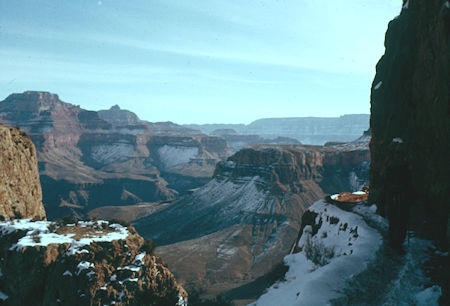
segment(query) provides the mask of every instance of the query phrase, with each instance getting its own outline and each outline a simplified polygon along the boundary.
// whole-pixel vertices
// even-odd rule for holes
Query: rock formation
[[[35,147],[28,136],[22,131],[17,128],[8,127],[0,124],[0,215],[4,218],[22,218],[45,219],[46,215],[42,201],[42,194],[37,164],[37,160]]]
[[[14,220],[0,223],[0,272],[0,300],[7,305],[101,305],[118,303],[122,305],[186,305],[187,294],[177,282],[160,258],[150,255],[151,247],[131,228],[126,228],[118,224],[111,224],[105,221],[78,222],[71,224],[44,221]]]
[[[450,242],[449,212],[450,198],[450,44],[450,3],[446,0],[432,0],[428,1],[408,0],[404,4],[401,14],[390,22],[385,41],[386,51],[377,66],[377,73],[373,82],[371,98],[371,120],[372,140],[370,145],[371,155],[370,201],[377,204],[379,212],[390,220],[390,238],[393,245],[399,248],[405,237],[407,228],[414,230],[441,243]]]
[[[187,293],[177,282],[160,258],[152,255],[154,247],[152,241],[142,239],[131,226],[127,228],[118,224],[105,221],[75,221],[71,220],[52,222],[35,219],[45,219],[45,212],[42,204],[37,165],[36,152],[31,141],[21,130],[0,125],[0,164],[2,169],[0,177],[0,305],[99,305],[120,303],[122,305],[187,305]]]
[[[140,233],[155,240],[157,245],[164,245],[157,248],[157,253],[164,257],[175,274],[186,286],[205,289],[208,294],[212,295],[237,287],[242,287],[236,291],[248,296],[253,294],[253,290],[246,290],[244,286],[261,286],[256,280],[266,274],[282,260],[283,256],[287,254],[299,230],[302,215],[309,205],[326,194],[344,190],[355,191],[368,182],[368,141],[364,143],[347,144],[337,147],[289,146],[255,146],[241,150],[227,160],[218,164],[212,181],[156,213],[137,221],[135,225]],[[186,260],[193,264],[186,265]]]
[[[6,124],[20,127],[30,136],[36,147],[43,192],[43,201],[50,219],[70,214],[82,216],[91,210],[103,206],[113,206],[173,200],[179,192],[198,187],[207,182],[212,175],[217,162],[227,157],[229,153],[226,142],[222,138],[207,136],[171,123],[150,123],[140,120],[136,115],[117,106],[100,112],[88,111],[74,105],[60,101],[56,94],[29,91],[22,94],[12,94],[0,103],[0,121]]]

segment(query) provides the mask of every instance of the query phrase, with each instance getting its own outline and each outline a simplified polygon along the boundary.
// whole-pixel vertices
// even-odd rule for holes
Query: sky
[[[172,121],[178,123],[249,123],[259,118],[278,117],[303,117],[308,116],[327,117],[370,112],[370,89],[375,73],[375,65],[384,52],[384,37],[388,22],[399,14],[403,0],[114,0],[0,0],[0,101],[12,93],[30,90],[47,91],[58,94],[61,100],[92,110],[107,109],[116,104],[137,114],[142,119],[150,121]]]

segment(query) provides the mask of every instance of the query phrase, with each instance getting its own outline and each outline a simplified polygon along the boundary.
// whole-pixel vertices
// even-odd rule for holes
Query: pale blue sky
[[[48,91],[59,94],[62,100],[93,110],[104,109],[116,104],[135,112],[143,119],[151,121],[170,121],[181,123],[248,123],[256,119],[268,117],[333,116],[352,113],[370,113],[370,88],[375,72],[375,65],[384,51],[384,36],[388,22],[400,12],[402,0],[140,0],[0,0],[0,101],[11,93],[32,90]]]

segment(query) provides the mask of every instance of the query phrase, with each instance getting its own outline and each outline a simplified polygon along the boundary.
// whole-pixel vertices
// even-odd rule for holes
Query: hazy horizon
[[[171,121],[180,124],[203,124],[208,123],[245,124],[263,118],[309,117],[338,117],[345,114],[368,114],[370,110],[370,88],[375,72],[375,65],[384,52],[384,36],[388,22],[400,12],[402,0],[391,0],[381,3],[374,0],[353,1],[281,0],[276,2],[267,0],[229,1],[212,0],[196,3],[178,0],[124,1],[119,0],[39,1],[26,0],[18,2],[4,1],[0,3],[0,36],[3,42],[0,48],[2,72],[0,76],[0,96],[2,100],[10,94],[30,90],[47,91],[58,94],[61,100],[92,110],[108,109],[116,104],[137,114],[141,119],[153,122]]]

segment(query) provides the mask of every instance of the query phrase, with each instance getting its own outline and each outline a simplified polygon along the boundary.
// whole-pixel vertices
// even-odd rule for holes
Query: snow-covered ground
[[[7,235],[17,230],[26,231],[26,235],[20,239],[9,248],[12,250],[20,250],[24,247],[31,246],[46,246],[50,244],[60,244],[67,243],[71,244],[68,253],[71,254],[83,252],[82,247],[88,245],[93,242],[109,242],[115,240],[125,239],[129,234],[126,228],[118,224],[110,224],[106,221],[79,221],[77,227],[86,227],[96,231],[95,234],[89,234],[79,238],[75,239],[76,233],[59,234],[51,230],[52,225],[54,228],[56,223],[48,221],[32,221],[29,219],[20,219],[0,222],[0,234]],[[104,232],[99,230],[108,227],[108,231]],[[75,227],[75,224],[68,224],[67,227]]]
[[[116,142],[118,143],[107,144],[95,146],[92,147],[91,158],[100,163],[105,164],[116,162],[122,162],[134,157],[134,152],[135,148],[132,144],[125,142]]]
[[[382,235],[387,230],[387,221],[375,213],[376,206],[356,205],[352,211],[345,211],[321,199],[308,209],[318,214],[314,226],[306,225],[297,246],[302,251],[285,257],[285,262],[289,267],[284,280],[276,283],[252,305],[402,305],[438,305],[438,300],[441,294],[441,288],[436,285],[431,285],[421,268],[430,256],[430,250],[433,246],[430,241],[413,238],[404,246],[407,252],[404,256],[398,255],[390,249],[384,241]],[[435,253],[439,256],[448,256],[448,253]]]
[[[192,159],[196,157],[199,152],[199,147],[177,146],[173,146],[165,145],[158,149],[158,154],[161,161],[162,161],[166,168],[170,168],[175,166],[189,162]]]
[[[361,216],[344,211],[320,199],[308,209],[317,213],[316,224],[323,223],[315,234],[311,226],[305,227],[297,246],[303,250],[296,254],[291,254],[285,257],[285,263],[290,267],[285,277],[287,281],[276,283],[253,305],[327,305],[330,300],[339,297],[339,290],[345,287],[346,281],[356,274],[362,271],[375,255],[382,242],[381,236],[377,231],[366,224]]]

